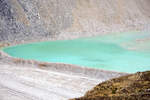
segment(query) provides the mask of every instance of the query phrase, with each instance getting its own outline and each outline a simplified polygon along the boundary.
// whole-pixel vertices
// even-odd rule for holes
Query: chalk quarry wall
[[[45,37],[50,38],[59,36],[62,37],[85,36],[94,34],[98,35],[102,33],[106,33],[120,31],[139,30],[143,30],[150,22],[150,0],[0,0],[0,41],[18,41],[32,39],[40,39]]]

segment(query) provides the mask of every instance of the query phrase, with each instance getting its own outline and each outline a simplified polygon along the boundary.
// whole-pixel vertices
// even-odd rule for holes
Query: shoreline
[[[141,32],[144,30],[138,29],[129,30],[125,29],[124,31],[108,32],[110,31],[106,32],[101,32],[103,33],[99,32],[91,32],[92,34],[91,36],[89,32],[87,32],[86,31],[84,35],[81,35],[80,36],[80,32],[74,32],[70,32],[70,35],[69,32],[61,32],[59,33],[61,34],[50,37],[41,37],[27,38],[24,40],[18,41],[20,40],[16,41],[18,40],[11,41],[7,40],[8,41],[1,41],[1,44],[5,46],[4,47],[14,46],[23,44],[27,44],[39,42],[53,41],[62,40],[70,40],[82,38],[88,38],[92,37],[101,36],[109,34],[118,33],[134,32]],[[82,32],[81,33],[83,34],[84,32]],[[75,33],[77,34],[74,34]]]
[[[98,79],[99,78],[103,78],[107,80],[108,79],[118,77],[120,76],[130,74],[128,73],[113,71],[104,70],[102,69],[92,68],[81,66],[73,65],[73,64],[57,63],[45,62],[34,60],[27,60],[19,58],[12,57],[6,53],[4,51],[0,50],[0,54],[3,60],[8,59],[9,59],[9,63],[14,64],[18,66],[28,66],[32,67],[33,66],[38,66],[36,67],[41,68],[45,70],[57,71],[59,72],[73,74],[77,74],[83,76],[94,78]]]
[[[39,42],[51,41],[62,40],[70,40],[75,39],[89,37],[93,37],[91,36],[85,36],[75,37],[71,36],[73,37],[62,38],[60,39],[61,36],[57,38],[57,36],[52,37],[54,38],[43,38],[41,39],[37,38],[33,40],[34,39],[30,39],[27,41],[28,40],[24,41],[25,40],[21,41],[15,41],[11,43],[5,44],[7,45],[3,44],[6,45],[0,49],[0,55],[3,57],[0,59],[6,60],[4,59],[7,58],[8,58],[12,65],[13,64],[21,66],[27,65],[28,66],[38,66],[38,67],[43,69],[48,70],[56,71],[65,73],[66,72],[70,74],[70,73],[73,74],[78,74],[82,76],[82,75],[85,76],[95,78],[105,78],[106,80],[112,78],[118,77],[123,75],[132,74],[132,73],[119,72],[115,71],[103,70],[104,69],[93,68],[81,66],[71,64],[59,63],[55,63],[47,62],[32,60],[27,60],[19,58],[16,58],[9,55],[2,50],[2,49],[6,47],[19,45],[26,44],[34,43]],[[97,35],[94,36],[98,36],[108,34],[113,34],[114,32],[112,33],[105,33]],[[121,32],[116,32],[119,33]],[[137,32],[139,32],[138,30]],[[8,64],[7,62],[6,64]],[[1,63],[1,60],[0,61]]]

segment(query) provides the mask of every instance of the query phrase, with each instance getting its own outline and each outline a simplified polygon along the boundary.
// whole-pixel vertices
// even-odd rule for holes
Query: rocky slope
[[[104,82],[98,85],[91,90],[86,93],[84,97],[73,99],[71,100],[150,100],[150,71],[146,71],[148,72],[139,72],[135,74],[131,75],[129,75],[114,79]]]
[[[16,41],[32,39],[38,38],[45,37],[49,38],[60,35],[65,37],[79,36],[83,35],[83,36],[95,34],[99,34],[103,33],[119,31],[142,30],[150,23],[150,0],[0,0],[0,41]]]

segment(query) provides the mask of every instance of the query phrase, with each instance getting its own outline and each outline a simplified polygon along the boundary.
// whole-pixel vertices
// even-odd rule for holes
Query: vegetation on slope
[[[138,72],[138,73],[125,76],[124,76],[107,81],[99,84],[91,90],[86,93],[84,97],[72,99],[73,100],[150,100],[150,71],[146,71],[148,72]]]

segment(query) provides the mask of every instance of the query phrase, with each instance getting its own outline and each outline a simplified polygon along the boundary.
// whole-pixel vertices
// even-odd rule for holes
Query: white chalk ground
[[[21,66],[10,65],[4,64],[0,64],[0,100],[66,100],[70,98],[78,97],[83,96],[85,92],[93,87],[97,84],[103,81],[103,79],[92,79],[87,77],[83,77],[78,75],[74,75],[65,73],[56,72],[48,70],[43,70],[38,68]]]

